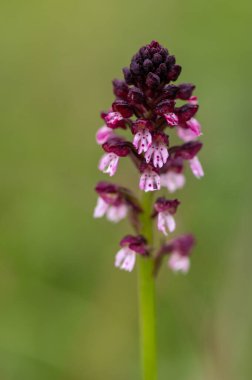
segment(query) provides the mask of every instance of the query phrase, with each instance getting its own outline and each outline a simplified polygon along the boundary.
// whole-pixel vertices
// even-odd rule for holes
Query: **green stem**
[[[140,339],[142,368],[142,380],[157,380],[156,340],[156,318],[155,295],[155,282],[153,274],[153,267],[154,263],[152,257],[148,258],[138,257],[138,272],[139,294],[140,333],[141,335]],[[141,216],[141,233],[147,240],[150,247],[153,243],[153,238],[152,221],[150,217],[152,210],[152,193],[144,193],[142,201],[143,212]]]

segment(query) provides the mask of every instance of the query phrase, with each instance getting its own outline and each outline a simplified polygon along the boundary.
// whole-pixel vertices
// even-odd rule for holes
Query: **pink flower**
[[[127,271],[131,272],[133,269],[135,264],[136,258],[136,253],[128,247],[124,247],[117,252],[115,259],[115,266],[126,271]]]
[[[120,127],[122,127],[124,125],[123,120],[124,119],[122,115],[118,112],[109,112],[104,118],[108,127],[114,129]]]
[[[123,219],[127,216],[128,211],[128,207],[124,204],[123,203],[116,205],[111,205],[106,202],[100,197],[98,197],[97,205],[96,206],[94,212],[94,218],[100,218],[106,215],[108,220],[116,223]]]
[[[146,244],[146,240],[143,236],[139,235],[137,236],[127,235],[121,240],[120,244],[122,248],[123,249],[120,249],[116,255],[115,260],[115,266],[120,268],[121,269],[131,272],[133,269],[135,264],[136,258],[136,253],[141,255],[143,256],[147,256],[148,254],[148,249]]]
[[[185,177],[183,173],[179,173],[172,171],[168,171],[167,173],[163,174],[161,174],[160,178],[161,186],[167,188],[169,192],[173,193],[174,192],[178,189],[182,189],[185,184]]]
[[[190,169],[191,167],[192,172],[196,178],[200,178],[204,176],[204,172],[201,164],[197,156],[196,156],[189,160]]]
[[[158,190],[160,189],[160,176],[153,170],[149,168],[146,168],[143,172],[140,178],[139,187],[140,189],[145,191],[146,192]]]
[[[152,138],[151,133],[147,130],[149,129],[139,129],[137,133],[136,133],[134,137],[133,142],[134,147],[138,150],[138,154],[141,154],[142,152],[146,152],[150,146],[152,142]]]
[[[98,130],[96,134],[96,140],[97,144],[102,145],[107,142],[110,138],[115,137],[113,130],[105,125],[98,129]]]
[[[195,239],[192,235],[188,234],[189,235],[183,235],[163,245],[160,252],[161,257],[166,254],[170,255],[168,262],[168,266],[175,272],[181,271],[179,272],[187,273],[190,267],[190,262],[189,258],[192,249],[195,243]]]
[[[113,176],[116,172],[119,160],[119,156],[118,156],[114,153],[107,153],[103,155],[99,163],[99,170],[100,170],[105,173],[107,173],[111,176]]]
[[[189,257],[180,255],[178,252],[175,252],[171,254],[171,255],[168,262],[169,267],[175,272],[179,272],[186,273],[189,271],[190,265],[190,261]]]
[[[162,115],[164,116],[166,120],[168,125],[173,126],[179,125],[178,124],[178,118],[176,114],[174,113],[169,113]]]
[[[167,144],[161,141],[156,141],[158,142],[153,142],[149,148],[148,149],[145,155],[146,162],[149,163],[151,160],[152,158],[154,167],[158,167],[161,168],[167,161],[169,155],[168,151]]]
[[[172,200],[168,200],[163,197],[161,197],[156,200],[154,207],[154,211],[155,209],[153,216],[157,216],[158,217],[157,222],[158,230],[162,232],[163,234],[167,236],[168,234],[168,229],[171,233],[175,230],[176,226],[175,220],[173,216],[176,212],[177,208],[180,203],[177,199]]]
[[[178,127],[177,130],[178,135],[183,141],[188,142],[193,140],[198,137],[202,135],[201,130],[201,126],[199,122],[194,118],[191,118],[186,124],[188,128],[186,128]]]

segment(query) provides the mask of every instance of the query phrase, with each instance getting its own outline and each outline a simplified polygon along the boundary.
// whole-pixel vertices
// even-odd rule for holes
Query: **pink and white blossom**
[[[108,141],[108,139],[109,139],[115,136],[113,130],[105,125],[98,129],[98,130],[96,134],[96,140],[97,144],[102,145]]]
[[[138,154],[141,154],[142,152],[146,152],[150,146],[152,142],[152,138],[151,134],[148,130],[148,129],[143,128],[145,129],[139,129],[137,133],[136,133],[134,137],[133,142],[134,147],[138,150]]]
[[[159,212],[158,215],[158,223],[157,221],[158,230],[162,232],[163,234],[167,236],[168,234],[167,230],[168,230],[172,233],[175,229],[176,227],[176,223],[174,218],[169,212],[165,211],[163,212]]]
[[[201,125],[200,124],[195,118],[191,118],[186,124],[187,124],[188,128],[183,128],[178,126],[177,131],[178,137],[182,139],[183,141],[188,142],[193,140],[198,137],[202,135],[201,129]]]
[[[103,173],[107,173],[111,176],[113,176],[116,172],[119,160],[119,156],[118,156],[114,153],[107,153],[103,155],[99,163],[99,168]]]
[[[149,163],[151,160],[152,159],[154,167],[158,167],[161,168],[166,163],[169,156],[169,155],[167,146],[168,145],[161,141],[156,141],[158,142],[153,142],[146,152],[145,155],[146,162]]]
[[[94,211],[94,217],[97,218],[102,218],[105,214],[108,220],[116,223],[123,219],[127,216],[128,211],[128,207],[124,204],[123,203],[116,205],[111,205],[107,203],[100,197],[98,197],[97,204]]]
[[[109,112],[104,118],[108,126],[109,127],[113,129],[116,128],[121,125],[121,124],[123,120],[123,116],[118,112]]]
[[[204,172],[201,164],[197,156],[195,156],[195,157],[190,160],[189,159],[189,164],[192,172],[196,178],[200,178],[204,176]]]
[[[179,189],[183,188],[186,182],[185,177],[183,173],[178,173],[171,171],[168,172],[164,174],[161,174],[160,179],[161,185],[162,187],[166,187],[168,190],[168,191],[172,193]]]
[[[158,190],[160,190],[160,177],[155,171],[148,168],[146,169],[145,169],[140,178],[139,187],[142,190],[146,192]]]
[[[179,252],[173,252],[170,257],[168,261],[168,264],[171,269],[175,272],[179,272],[186,273],[189,271],[190,267],[190,260],[188,256],[181,255]]]
[[[132,271],[135,265],[136,257],[136,253],[128,247],[122,247],[117,253],[115,259],[115,266],[123,270],[130,272]]]

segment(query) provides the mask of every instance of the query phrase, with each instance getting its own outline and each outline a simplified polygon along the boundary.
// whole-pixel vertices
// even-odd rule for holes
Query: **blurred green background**
[[[129,64],[131,56],[143,45],[155,38],[172,52],[184,69],[179,81],[196,83],[201,107],[198,117],[203,127],[205,147],[200,155],[207,176],[199,182],[188,173],[187,187],[177,194],[182,203],[177,220],[177,232],[194,232],[199,242],[193,254],[192,268],[188,276],[174,275],[163,266],[157,283],[158,303],[158,340],[160,380],[248,380],[252,378],[251,227],[251,194],[252,186],[250,158],[251,146],[251,74],[252,56],[251,31],[252,3],[248,1],[195,0],[141,1],[82,1],[74,0],[16,1],[1,2],[0,29],[1,52],[0,57],[1,158],[0,265],[0,380],[114,380],[139,379],[138,330],[136,272],[129,274],[114,269],[113,262],[120,238],[131,231],[126,221],[115,226],[103,220],[93,220],[92,213],[97,199],[93,189],[97,181],[108,178],[96,169],[102,151],[95,145],[94,135],[101,122],[99,111],[109,107],[113,98],[110,80],[122,77],[121,68]],[[138,178],[128,162],[122,160],[114,180],[137,189]]]

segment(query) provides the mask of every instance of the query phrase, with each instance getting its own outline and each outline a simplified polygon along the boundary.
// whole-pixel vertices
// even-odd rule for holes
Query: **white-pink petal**
[[[105,125],[105,126],[100,127],[96,134],[96,142],[100,145],[101,145],[107,142],[107,140],[116,135],[113,132],[113,130]]]
[[[121,269],[131,272],[133,269],[135,264],[136,256],[135,252],[131,250],[131,249],[127,247],[123,247],[122,249],[117,252],[115,259],[115,266]]]
[[[99,168],[102,172],[107,173],[111,176],[113,176],[115,173],[116,172],[119,160],[119,156],[118,156],[114,153],[107,153],[103,155],[99,163]]]
[[[169,267],[175,272],[179,272],[186,273],[189,271],[190,265],[190,260],[188,256],[184,256],[177,252],[173,252],[170,257],[168,263]]]
[[[158,190],[160,189],[160,177],[156,172],[146,169],[142,174],[140,178],[139,187],[142,190],[146,192]]]
[[[160,168],[166,163],[169,156],[168,150],[166,145],[163,143],[153,143],[149,148],[146,153],[145,156],[146,162],[149,163],[153,158],[153,163],[154,167],[158,167]]]
[[[108,220],[116,223],[120,221],[126,217],[128,212],[128,207],[124,204],[122,204],[118,206],[110,206],[107,211],[106,215]]]
[[[158,230],[161,231],[166,237],[168,234],[168,229],[171,233],[172,232],[174,231],[176,227],[176,223],[174,217],[170,214],[169,213],[164,211],[165,212],[159,212],[158,215],[158,220],[157,224],[158,226]]]
[[[161,186],[167,188],[169,192],[173,193],[174,192],[178,189],[182,188],[185,184],[185,176],[181,173],[177,173],[171,171],[161,175],[160,178]]]
[[[200,178],[204,176],[204,172],[201,164],[197,156],[196,155],[193,159],[189,160],[190,167],[192,171],[192,172],[196,178]]]
[[[187,122],[187,124],[189,128],[184,128],[178,127],[177,130],[178,137],[182,139],[183,141],[187,142],[195,140],[198,137],[202,135],[201,130],[201,126],[199,122],[196,119],[192,118]]]
[[[99,218],[103,217],[106,213],[109,207],[109,205],[100,197],[98,197],[97,204],[95,208],[93,216],[95,217],[93,218]]]
[[[150,132],[146,129],[142,129],[137,132],[134,137],[133,142],[134,147],[138,150],[138,154],[140,154],[147,151],[152,142],[152,137]]]

